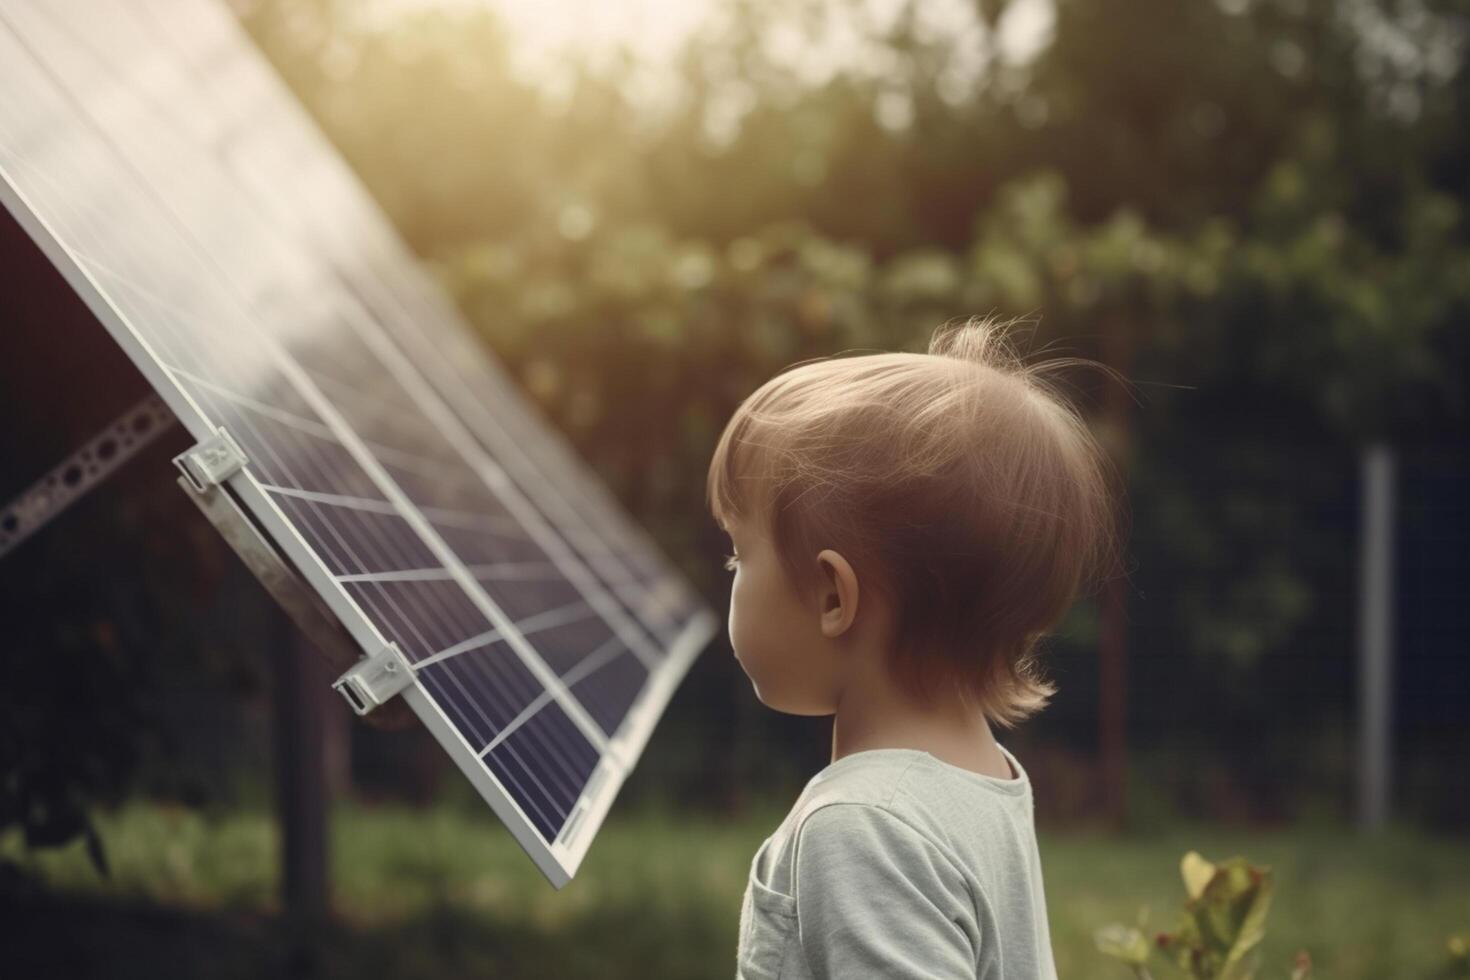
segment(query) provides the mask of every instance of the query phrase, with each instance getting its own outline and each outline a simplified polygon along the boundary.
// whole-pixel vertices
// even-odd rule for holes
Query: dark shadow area
[[[157,980],[275,978],[406,978],[476,976],[504,978],[586,977],[623,978],[721,976],[734,971],[733,937],[691,913],[686,919],[640,915],[636,909],[609,906],[560,924],[555,934],[508,928],[490,918],[445,908],[401,924],[357,930],[333,923],[303,933],[278,917],[245,911],[199,912],[146,904],[112,902],[38,892],[22,899],[0,898],[7,976]]]

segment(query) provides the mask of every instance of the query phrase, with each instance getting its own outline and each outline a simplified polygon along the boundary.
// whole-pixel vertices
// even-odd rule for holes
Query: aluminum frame
[[[572,879],[595,835],[587,831],[600,825],[679,681],[716,627],[711,611],[701,607],[686,623],[663,663],[651,670],[648,681],[617,732],[602,745],[602,759],[570,813],[558,839],[549,844],[539,835],[530,819],[440,707],[415,681],[401,695],[548,879],[558,889]],[[183,426],[199,442],[215,436],[215,425],[171,375],[146,341],[39,214],[35,212],[7,173],[0,169],[0,202],[53,264],[115,342],[119,344]],[[226,478],[223,484],[277,544],[324,601],[364,653],[380,650],[389,643],[343,588],[246,466]]]

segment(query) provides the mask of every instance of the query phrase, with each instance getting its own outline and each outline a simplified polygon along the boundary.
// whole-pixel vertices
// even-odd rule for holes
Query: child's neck
[[[1016,777],[1007,760],[1000,751],[984,715],[975,707],[962,703],[957,695],[952,699],[925,705],[899,689],[884,670],[856,670],[842,692],[833,720],[833,762],[858,752],[887,748],[915,749],[927,752],[945,763],[1004,780]]]

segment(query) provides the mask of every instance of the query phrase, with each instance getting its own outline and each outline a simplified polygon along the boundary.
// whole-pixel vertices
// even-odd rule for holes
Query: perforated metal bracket
[[[364,658],[335,681],[333,686],[347,701],[358,715],[365,715],[411,685],[414,680],[412,668],[397,646],[391,642],[376,654]]]
[[[64,511],[73,503],[176,424],[174,416],[157,395],[149,395],[84,444],[20,495],[0,509],[0,558],[5,555]]]
[[[218,428],[213,435],[197,444],[189,450],[175,457],[173,461],[195,492],[203,493],[211,487],[221,484],[248,463],[248,459],[243,451],[224,428]]]

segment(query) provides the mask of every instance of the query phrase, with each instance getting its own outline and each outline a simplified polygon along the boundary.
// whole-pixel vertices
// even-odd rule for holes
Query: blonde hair
[[[1068,610],[1083,583],[1112,569],[1119,555],[1111,463],[1084,421],[1047,375],[1063,366],[1099,364],[1072,357],[1025,365],[1004,335],[1013,322],[975,318],[936,329],[926,353],[883,353],[825,358],[796,365],[764,384],[739,406],[720,437],[708,471],[708,506],[722,526],[729,515],[754,519],[771,536],[782,565],[802,596],[813,599],[823,579],[814,557],[823,548],[835,549],[852,563],[862,585],[884,594],[895,612],[892,664],[896,677],[922,698],[931,696],[936,683],[950,686],[1007,729],[1044,707],[1056,689],[1039,671],[1037,643]]]

